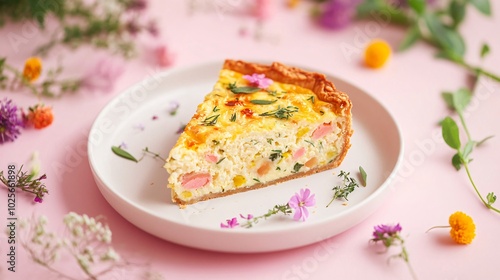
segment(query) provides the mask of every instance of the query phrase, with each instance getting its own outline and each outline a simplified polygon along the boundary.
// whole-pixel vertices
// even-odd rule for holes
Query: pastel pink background
[[[310,21],[307,5],[289,11],[280,0],[273,2],[271,17],[263,24],[261,39],[255,39],[253,35],[256,25],[255,18],[234,14],[245,1],[159,1],[150,1],[149,14],[160,21],[162,40],[154,41],[145,38],[137,41],[142,51],[140,58],[125,63],[125,71],[116,83],[113,91],[106,93],[81,92],[58,99],[45,99],[45,103],[53,107],[56,121],[43,131],[25,130],[15,143],[0,144],[0,168],[5,171],[9,162],[20,164],[28,162],[32,153],[38,150],[50,194],[43,203],[34,205],[31,198],[18,193],[17,216],[46,215],[52,229],[62,231],[62,216],[71,211],[91,216],[104,215],[113,233],[113,244],[120,254],[138,263],[149,263],[151,271],[159,272],[167,279],[411,279],[405,263],[399,260],[387,261],[389,254],[378,254],[384,249],[369,242],[373,226],[382,223],[401,223],[413,267],[420,279],[498,279],[498,253],[500,249],[500,215],[486,209],[477,198],[463,170],[457,173],[449,162],[453,153],[441,140],[437,123],[449,113],[439,94],[445,90],[455,90],[468,84],[466,72],[454,64],[433,58],[434,49],[421,42],[407,52],[394,54],[388,64],[381,70],[366,69],[361,62],[361,54],[366,38],[383,38],[395,47],[404,37],[403,30],[377,22],[358,22],[340,31],[323,30]],[[343,233],[313,245],[280,252],[260,254],[228,254],[204,251],[183,247],[149,235],[122,218],[104,199],[94,182],[87,159],[86,145],[89,129],[97,115],[109,100],[133,84],[146,78],[153,72],[165,70],[154,66],[148,56],[148,47],[159,42],[164,43],[177,55],[173,67],[195,65],[202,62],[226,59],[271,60],[311,67],[347,80],[371,93],[389,109],[399,124],[405,144],[405,158],[399,174],[402,179],[394,183],[391,193],[383,206],[363,222]],[[474,139],[479,139],[491,135],[495,137],[473,152],[474,161],[470,165],[471,171],[483,195],[492,191],[500,195],[500,173],[498,160],[500,156],[500,84],[483,78],[466,119]],[[492,1],[494,17],[486,18],[471,8],[461,29],[468,47],[466,59],[498,73],[500,61],[500,17],[500,3]],[[23,30],[23,25],[13,25],[0,30],[0,55],[8,57],[10,62],[20,68],[34,46],[44,41],[44,35]],[[471,245],[462,246],[452,243],[447,230],[424,231],[433,226],[447,224],[449,215],[460,209],[473,217],[477,227],[477,236]],[[22,249],[18,248],[17,273],[6,272],[6,237],[0,236],[0,279],[51,279],[55,276],[28,259]],[[82,48],[73,54],[61,49],[61,57],[68,76],[81,76],[98,57],[107,54]],[[36,102],[36,98],[28,93],[1,91],[0,98],[10,97],[20,106],[27,107]],[[14,47],[5,40],[10,31],[29,38],[27,43]],[[6,224],[6,190],[0,190],[0,224]],[[129,268],[116,271],[103,279],[131,279]],[[492,53],[483,61],[479,61],[478,54],[483,41],[491,45]],[[68,272],[78,276],[78,268],[62,260]],[[356,51],[347,56],[340,47],[348,43]],[[45,65],[55,65],[58,54],[53,53]],[[62,175],[56,168],[58,162],[69,167]],[[248,29],[248,36],[240,36],[240,28]],[[198,8],[190,11],[189,2],[198,4]]]

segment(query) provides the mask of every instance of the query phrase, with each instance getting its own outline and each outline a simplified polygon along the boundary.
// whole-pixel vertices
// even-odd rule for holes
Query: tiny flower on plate
[[[449,216],[449,226],[435,226],[426,231],[428,232],[433,229],[438,228],[450,228],[450,236],[457,244],[461,244],[466,245],[472,243],[472,242],[476,235],[475,231],[476,227],[472,218],[463,212],[458,211]]]
[[[231,218],[233,219],[228,219],[226,220],[226,224],[222,223],[220,225],[221,228],[233,228],[239,225],[239,224],[236,217]]]
[[[36,57],[31,57],[26,60],[23,72],[23,77],[29,82],[33,82],[37,80],[40,77],[42,69],[42,62],[40,58]]]
[[[30,107],[28,113],[26,117],[28,123],[33,125],[35,129],[41,129],[46,127],[52,124],[54,117],[52,110],[53,109],[42,104],[38,104],[33,107]]]
[[[243,78],[247,80],[251,85],[260,88],[265,89],[270,86],[273,82],[274,81],[270,79],[265,77],[265,74],[259,74],[255,73],[251,75],[244,75]]]
[[[0,144],[2,144],[9,141],[12,142],[20,135],[20,129],[23,125],[23,121],[20,117],[19,111],[17,106],[13,104],[12,100],[6,99],[0,100]]]
[[[299,220],[304,221],[308,218],[309,214],[307,207],[311,207],[315,205],[316,201],[315,200],[315,195],[311,194],[310,190],[306,188],[307,189],[301,189],[299,193],[295,193],[291,198],[288,204],[290,208],[295,209],[294,220],[299,221]]]

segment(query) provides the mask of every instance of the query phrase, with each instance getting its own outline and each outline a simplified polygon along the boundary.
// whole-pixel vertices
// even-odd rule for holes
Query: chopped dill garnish
[[[236,113],[233,113],[231,116],[230,120],[231,122],[235,122],[236,120]]]
[[[299,171],[304,164],[301,164],[297,162],[294,166],[293,169],[292,173],[296,173],[299,172]]]
[[[216,112],[220,110],[218,107],[219,106],[215,106],[213,109],[213,112]]]
[[[269,159],[272,161],[277,160],[275,159],[281,158],[283,157],[282,150],[272,150],[273,153],[270,154]]]
[[[315,96],[311,96],[305,100],[310,100],[314,105],[315,101]]]
[[[272,144],[273,141],[275,141],[271,138],[267,138],[267,142],[270,144]]]
[[[315,146],[313,142],[308,140],[304,140],[305,142],[313,146],[314,148]]]
[[[218,164],[222,162],[226,157],[223,157],[218,161],[215,163]]]
[[[271,116],[275,117],[279,119],[288,119],[293,116],[293,113],[298,112],[299,108],[294,106],[280,107],[279,105],[278,108],[275,110],[270,111],[260,114],[260,116]]]
[[[203,122],[202,120],[202,125],[209,126],[213,126],[217,123],[218,117],[221,115],[219,114],[215,115],[213,115],[209,117],[207,117]]]

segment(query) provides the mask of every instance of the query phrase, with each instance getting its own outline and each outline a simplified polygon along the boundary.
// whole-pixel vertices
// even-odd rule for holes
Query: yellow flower
[[[450,235],[455,242],[459,244],[470,244],[474,238],[476,234],[475,233],[475,226],[474,222],[471,217],[462,212],[459,211],[452,214],[449,218],[449,223],[451,227]]]
[[[40,58],[36,57],[31,57],[26,60],[25,65],[23,72],[23,76],[27,81],[31,82],[36,81],[39,77],[41,73],[42,69],[42,62]]]
[[[391,53],[391,49],[388,43],[380,39],[376,39],[369,43],[365,51],[364,57],[365,63],[368,67],[375,68],[380,68],[385,64],[389,57]]]

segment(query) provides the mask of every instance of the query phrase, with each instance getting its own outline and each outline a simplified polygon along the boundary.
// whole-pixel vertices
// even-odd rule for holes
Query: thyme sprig
[[[256,224],[262,219],[266,219],[274,215],[281,213],[288,215],[292,213],[292,208],[288,205],[290,204],[283,204],[281,205],[276,205],[272,208],[268,210],[268,212],[260,216],[256,216],[251,218],[252,219],[247,219],[245,223],[241,225],[242,227],[249,228],[253,227]]]
[[[221,114],[215,114],[217,115],[213,115],[208,117],[204,120],[203,120],[201,124],[207,126],[214,126],[217,122],[220,115]]]
[[[354,178],[350,177],[350,172],[346,172],[342,170],[341,170],[337,177],[343,178],[342,179],[342,184],[334,187],[332,190],[334,191],[334,194],[331,200],[327,205],[326,207],[330,207],[329,206],[334,200],[344,198],[342,199],[348,200],[348,195],[354,191],[359,186],[357,182]]]
[[[35,179],[33,174],[26,172],[22,170],[23,166],[22,165],[16,173],[14,170],[9,170],[7,177],[4,176],[4,172],[0,170],[0,181],[8,188],[15,188],[27,193],[35,194],[35,202],[42,202],[44,197],[48,192],[47,188],[42,181],[48,177],[44,174]]]

